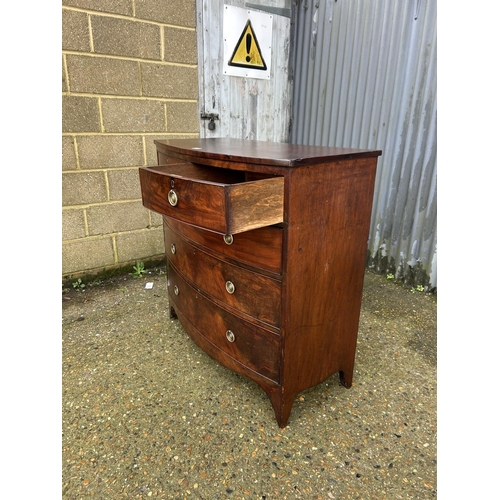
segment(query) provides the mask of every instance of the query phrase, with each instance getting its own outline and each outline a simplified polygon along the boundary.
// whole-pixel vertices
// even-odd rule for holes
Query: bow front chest
[[[167,285],[171,317],[177,317],[192,340],[220,364],[250,378],[262,387],[270,399],[279,427],[286,427],[295,397],[303,390],[318,384],[338,371],[342,384],[348,388],[352,383],[363,282],[377,160],[382,151],[296,145],[224,138],[210,139],[184,139],[156,141],[158,166],[139,168],[143,205],[163,215],[165,247],[168,264]]]

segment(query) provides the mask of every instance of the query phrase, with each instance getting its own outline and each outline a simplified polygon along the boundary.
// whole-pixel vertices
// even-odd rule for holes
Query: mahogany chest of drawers
[[[166,256],[168,261],[167,284],[171,317],[177,317],[192,340],[220,364],[250,378],[262,387],[270,399],[279,427],[286,427],[294,400],[298,393],[323,381],[337,371],[345,388],[352,385],[359,318],[377,160],[382,151],[294,145],[223,138],[156,141],[158,166],[139,168],[143,205],[163,215]]]

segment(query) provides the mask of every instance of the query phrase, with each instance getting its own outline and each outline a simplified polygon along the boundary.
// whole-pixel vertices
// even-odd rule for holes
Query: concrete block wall
[[[164,251],[161,216],[142,207],[138,167],[157,163],[154,140],[175,137],[195,137],[199,136],[197,54],[195,22],[196,9],[195,0],[63,0],[62,5],[62,255],[63,277],[92,273],[162,257]]]

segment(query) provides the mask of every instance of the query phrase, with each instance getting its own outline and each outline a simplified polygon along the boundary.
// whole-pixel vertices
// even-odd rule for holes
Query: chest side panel
[[[291,173],[289,185],[288,225],[285,239],[286,251],[286,260],[284,264],[283,309],[285,332],[285,359],[283,383],[299,391],[318,383],[339,370],[348,370],[354,361],[361,300],[377,158],[347,160],[297,169]]]

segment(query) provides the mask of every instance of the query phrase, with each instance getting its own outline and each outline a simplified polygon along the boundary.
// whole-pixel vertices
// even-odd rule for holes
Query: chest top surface
[[[382,154],[381,150],[358,149],[321,146],[300,145],[285,143],[280,143],[229,138],[223,138],[197,139],[171,139],[154,141],[159,151],[188,155],[193,158],[205,158],[223,161],[236,161],[256,164],[291,167],[333,161],[350,158],[376,157]]]

